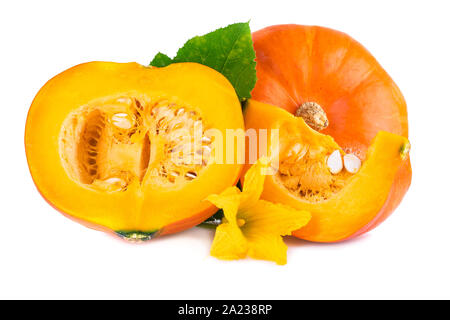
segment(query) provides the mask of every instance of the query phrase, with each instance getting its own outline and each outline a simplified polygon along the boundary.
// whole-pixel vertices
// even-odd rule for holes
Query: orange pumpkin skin
[[[408,127],[406,103],[399,89],[390,77],[370,53],[359,43],[344,33],[323,27],[294,25],[276,25],[254,32],[253,38],[257,64],[257,82],[251,97],[258,101],[278,106],[292,113],[304,102],[316,102],[325,110],[329,121],[329,126],[320,132],[331,136],[347,152],[356,154],[364,159],[370,143],[378,131],[382,130],[408,137]],[[358,236],[376,227],[388,217],[399,204],[410,186],[412,173],[409,159],[399,170],[384,206],[370,223],[342,241]],[[310,238],[300,230],[293,234],[301,238]]]

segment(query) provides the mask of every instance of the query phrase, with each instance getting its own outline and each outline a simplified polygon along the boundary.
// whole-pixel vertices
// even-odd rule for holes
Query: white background
[[[264,1],[92,1],[2,1],[0,7],[0,90],[1,94],[0,221],[0,298],[133,298],[184,299],[211,298],[215,299],[342,298],[450,298],[450,231],[449,186],[450,156],[449,147],[450,113],[449,97],[450,87],[450,9],[448,1]],[[199,228],[154,240],[146,245],[131,245],[99,232],[90,230],[60,215],[41,198],[31,180],[26,163],[23,140],[26,115],[34,95],[49,78],[74,65],[92,60],[148,63],[159,49],[171,55],[189,38],[235,22],[250,20],[252,31],[274,24],[289,23],[322,25],[346,32],[365,45],[396,81],[408,102],[413,176],[412,185],[400,207],[381,227],[355,240],[338,244],[315,244],[289,238],[288,265],[281,267],[269,262],[252,260],[224,262],[208,256],[213,232]]]

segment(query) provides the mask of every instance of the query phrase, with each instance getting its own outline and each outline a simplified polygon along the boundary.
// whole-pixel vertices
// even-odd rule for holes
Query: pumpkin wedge
[[[27,159],[33,179],[42,196],[56,208],[73,219],[94,228],[111,231],[129,240],[146,240],[155,236],[184,230],[201,222],[215,211],[215,206],[204,200],[210,193],[219,193],[237,181],[242,166],[238,164],[222,164],[211,161],[215,151],[216,137],[208,135],[208,128],[219,130],[225,138],[225,129],[242,129],[244,125],[240,103],[232,86],[221,74],[207,67],[193,63],[174,64],[164,68],[147,67],[134,63],[88,62],[67,70],[47,82],[34,99],[27,118],[25,140]]]
[[[346,153],[332,137],[313,130],[302,117],[297,117],[281,108],[252,100],[247,105],[244,116],[246,129],[267,130],[267,134],[258,136],[258,153],[267,150],[273,169],[273,174],[266,177],[262,198],[275,203],[283,203],[298,209],[311,212],[312,218],[308,225],[292,234],[306,240],[321,242],[333,242],[347,239],[370,224],[384,208],[399,171],[408,159],[410,144],[405,137],[381,130],[373,139],[361,166],[356,173],[344,168],[333,172],[330,168],[329,157],[337,152],[338,156],[344,157]],[[266,140],[261,137],[272,137]]]

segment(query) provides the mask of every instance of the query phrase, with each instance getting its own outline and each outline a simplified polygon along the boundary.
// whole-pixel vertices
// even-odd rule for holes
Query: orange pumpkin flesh
[[[266,28],[252,34],[257,59],[257,82],[252,94],[253,99],[280,107],[294,114],[299,106],[307,102],[316,102],[324,109],[330,124],[321,133],[332,136],[345,152],[355,154],[362,159],[366,158],[367,151],[372,141],[379,131],[385,131],[408,137],[408,127],[406,103],[398,87],[370,53],[360,44],[346,34],[323,27],[292,25],[279,25]],[[411,168],[409,158],[400,165],[393,182],[389,194],[382,208],[371,214],[372,219],[344,239],[330,237],[325,241],[335,241],[351,238],[373,229],[388,217],[398,205],[408,189],[411,182]],[[296,234],[304,239],[317,240],[313,233],[300,232]]]
[[[332,242],[346,239],[371,222],[388,200],[394,182],[401,167],[408,160],[409,144],[407,138],[381,130],[374,138],[363,162],[362,166],[355,175],[343,170],[339,173],[332,175],[327,166],[327,158],[333,151],[338,150],[344,154],[342,149],[331,136],[322,134],[310,128],[302,118],[296,117],[281,108],[250,100],[245,111],[245,121],[247,128],[268,130],[267,136],[272,137],[274,130],[278,130],[278,139],[258,140],[258,147],[268,151],[275,173],[266,177],[262,198],[273,202],[286,204],[298,209],[310,211],[313,217],[307,226],[294,232],[295,236],[308,240],[320,242]]]
[[[220,164],[213,162],[215,139],[209,136],[206,129],[213,128],[221,132],[225,138],[225,129],[242,129],[244,125],[239,101],[231,84],[219,73],[207,67],[192,63],[174,64],[164,68],[149,68],[133,63],[89,62],[69,69],[50,80],[37,94],[30,109],[26,126],[25,143],[29,167],[35,183],[44,198],[60,211],[83,224],[102,230],[110,230],[130,240],[144,240],[159,234],[173,233],[196,225],[212,214],[217,209],[204,199],[211,193],[219,193],[236,182],[242,169],[240,164]],[[192,138],[197,135],[200,144],[192,145]]]

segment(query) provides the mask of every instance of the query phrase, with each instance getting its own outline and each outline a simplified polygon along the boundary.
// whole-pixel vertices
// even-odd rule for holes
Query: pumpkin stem
[[[402,159],[404,160],[408,157],[411,147],[410,143],[408,142],[406,142],[401,146],[400,150],[400,154]]]
[[[319,104],[315,102],[305,102],[299,107],[297,109],[294,114],[297,117],[302,117],[307,124],[316,131],[320,131],[324,129],[328,126],[329,122],[325,112]]]
[[[115,233],[123,239],[130,242],[137,243],[138,243],[150,240],[154,238],[159,235],[159,231],[157,230],[155,231],[146,232],[140,231],[116,231]]]

